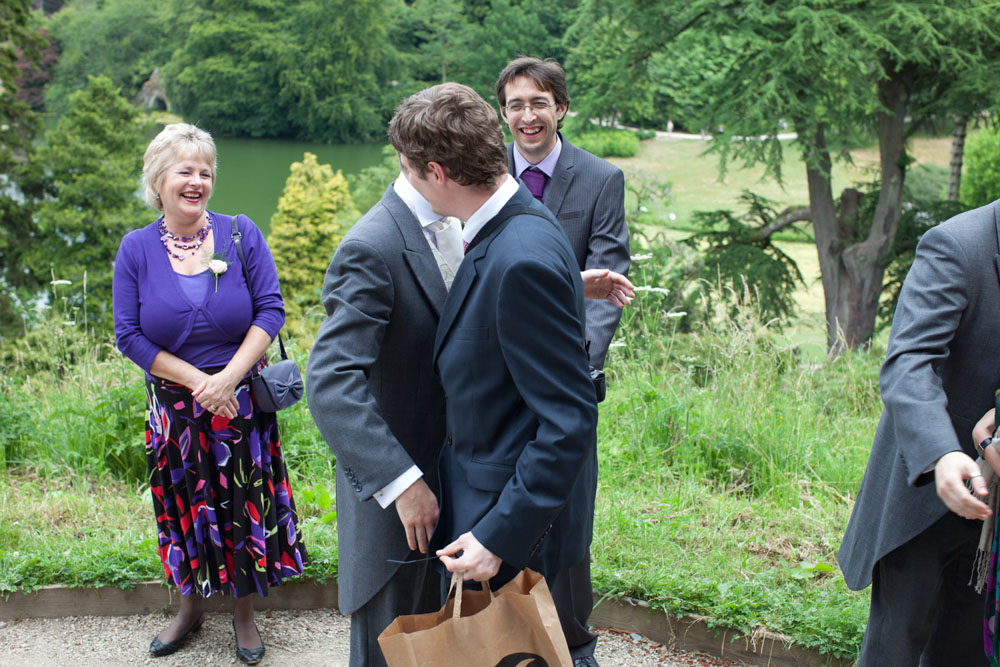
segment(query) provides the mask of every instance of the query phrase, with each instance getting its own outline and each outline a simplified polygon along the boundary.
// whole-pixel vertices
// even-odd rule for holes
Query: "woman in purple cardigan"
[[[168,585],[180,588],[180,609],[172,623],[151,641],[150,653],[157,657],[174,653],[204,621],[201,597],[230,593],[236,598],[233,622],[238,659],[250,665],[262,659],[265,650],[253,617],[253,594],[266,595],[269,587],[301,572],[307,558],[298,530],[296,512],[282,455],[275,414],[259,411],[248,386],[249,371],[263,363],[264,352],[284,323],[284,309],[274,262],[260,230],[245,216],[230,217],[206,210],[216,177],[216,148],[209,134],[189,124],[166,125],[149,146],[144,157],[143,190],[146,203],[163,213],[155,222],[124,236],[115,263],[112,289],[117,347],[145,371],[147,392],[146,452],[158,535],[158,546]],[[254,298],[250,296],[230,234],[234,224],[241,234]]]

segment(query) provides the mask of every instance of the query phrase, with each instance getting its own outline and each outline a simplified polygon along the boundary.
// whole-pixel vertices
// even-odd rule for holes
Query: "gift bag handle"
[[[461,612],[463,585],[463,572],[454,572],[452,576],[447,597],[451,597],[452,591],[455,591],[455,600],[453,610],[452,618],[461,618]],[[489,593],[491,601],[495,598],[489,584],[488,580],[482,582],[483,589]]]

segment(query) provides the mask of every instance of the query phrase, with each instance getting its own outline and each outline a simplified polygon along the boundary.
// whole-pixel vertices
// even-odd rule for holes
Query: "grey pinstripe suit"
[[[982,596],[977,596],[967,584],[981,523],[960,518],[948,510],[925,471],[947,452],[960,450],[975,458],[971,432],[977,420],[993,405],[993,392],[1000,384],[1000,336],[996,335],[1000,312],[999,249],[1000,201],[958,216],[928,231],[920,242],[900,296],[880,380],[884,410],[876,432],[868,464],[838,556],[847,585],[858,591],[873,582],[872,605],[861,665],[916,664],[923,652],[923,664],[985,664],[982,639]]]
[[[556,217],[568,239],[579,269],[606,268],[627,276],[630,263],[630,254],[624,208],[624,175],[619,168],[573,145],[560,133],[562,146],[552,178],[545,193],[543,203]],[[596,638],[588,629],[588,620],[593,603],[589,555],[578,565],[560,570],[547,578],[556,605],[573,658],[593,655]],[[604,300],[586,300],[586,337],[589,344],[590,363],[597,368],[603,367],[609,346],[621,317],[621,310]],[[515,173],[514,143],[508,145],[509,171]]]
[[[397,615],[432,611],[438,609],[438,577],[426,562],[401,566],[386,559],[405,560],[411,553],[395,506],[382,509],[372,495],[416,463],[432,491],[438,495],[437,460],[445,434],[445,403],[443,391],[432,365],[433,344],[440,312],[447,294],[438,265],[417,220],[390,185],[382,199],[344,237],[327,272],[322,297],[327,313],[310,355],[306,376],[310,413],[337,459],[339,608],[352,616],[351,665],[385,665],[375,639]]]
[[[556,217],[567,236],[580,270],[606,268],[627,276],[630,262],[628,232],[624,209],[624,175],[619,168],[573,145],[560,134],[562,149],[551,181],[545,194],[544,203]],[[591,361],[595,367],[602,368],[611,341],[621,316],[621,310],[606,301],[586,300],[586,331]],[[514,143],[508,145],[509,170],[514,173]]]

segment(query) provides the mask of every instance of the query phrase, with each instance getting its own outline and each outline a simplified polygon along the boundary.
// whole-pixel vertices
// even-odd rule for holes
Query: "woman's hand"
[[[235,396],[235,390],[240,378],[234,378],[232,373],[227,368],[217,373],[205,376],[192,390],[192,396],[206,409],[212,413],[231,419],[236,417],[238,413],[238,402]]]
[[[977,446],[988,438],[992,437],[996,429],[995,416],[995,409],[990,409],[976,424],[972,433],[973,441]],[[1000,450],[999,452],[994,444],[985,448],[982,455],[984,459],[999,476],[1000,474]]]

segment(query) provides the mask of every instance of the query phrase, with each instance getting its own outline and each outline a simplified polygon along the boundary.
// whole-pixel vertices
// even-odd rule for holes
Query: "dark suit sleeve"
[[[597,413],[593,387],[585,368],[586,358],[581,339],[582,326],[576,309],[579,294],[572,285],[580,280],[570,267],[562,271],[540,262],[522,261],[512,265],[501,280],[497,302],[497,336],[505,364],[521,398],[538,421],[538,428],[517,459],[514,472],[493,508],[477,523],[472,532],[485,547],[505,561],[519,567],[524,566],[531,549],[566,503],[588,456],[595,445]]]
[[[607,269],[627,275],[630,264],[629,240],[624,208],[624,175],[620,169],[616,167],[604,183],[596,202],[584,269]],[[603,300],[586,300],[586,326],[591,364],[599,368],[603,368],[605,357],[621,316],[621,309]]]
[[[924,471],[944,454],[961,449],[948,414],[946,394],[937,367],[949,355],[948,348],[969,301],[968,289],[976,278],[969,275],[969,261],[963,249],[945,228],[937,227],[926,233],[918,246],[913,264],[904,282],[894,319],[886,359],[880,374],[880,386],[887,417],[891,420],[893,435],[907,468],[907,482],[913,485]]]
[[[391,432],[380,411],[368,382],[371,367],[378,357],[393,306],[394,290],[390,272],[377,250],[371,245],[357,241],[345,241],[340,245],[326,275],[322,298],[328,316],[320,328],[308,362],[307,374],[308,402],[312,417],[360,499],[367,500],[415,463]]]

